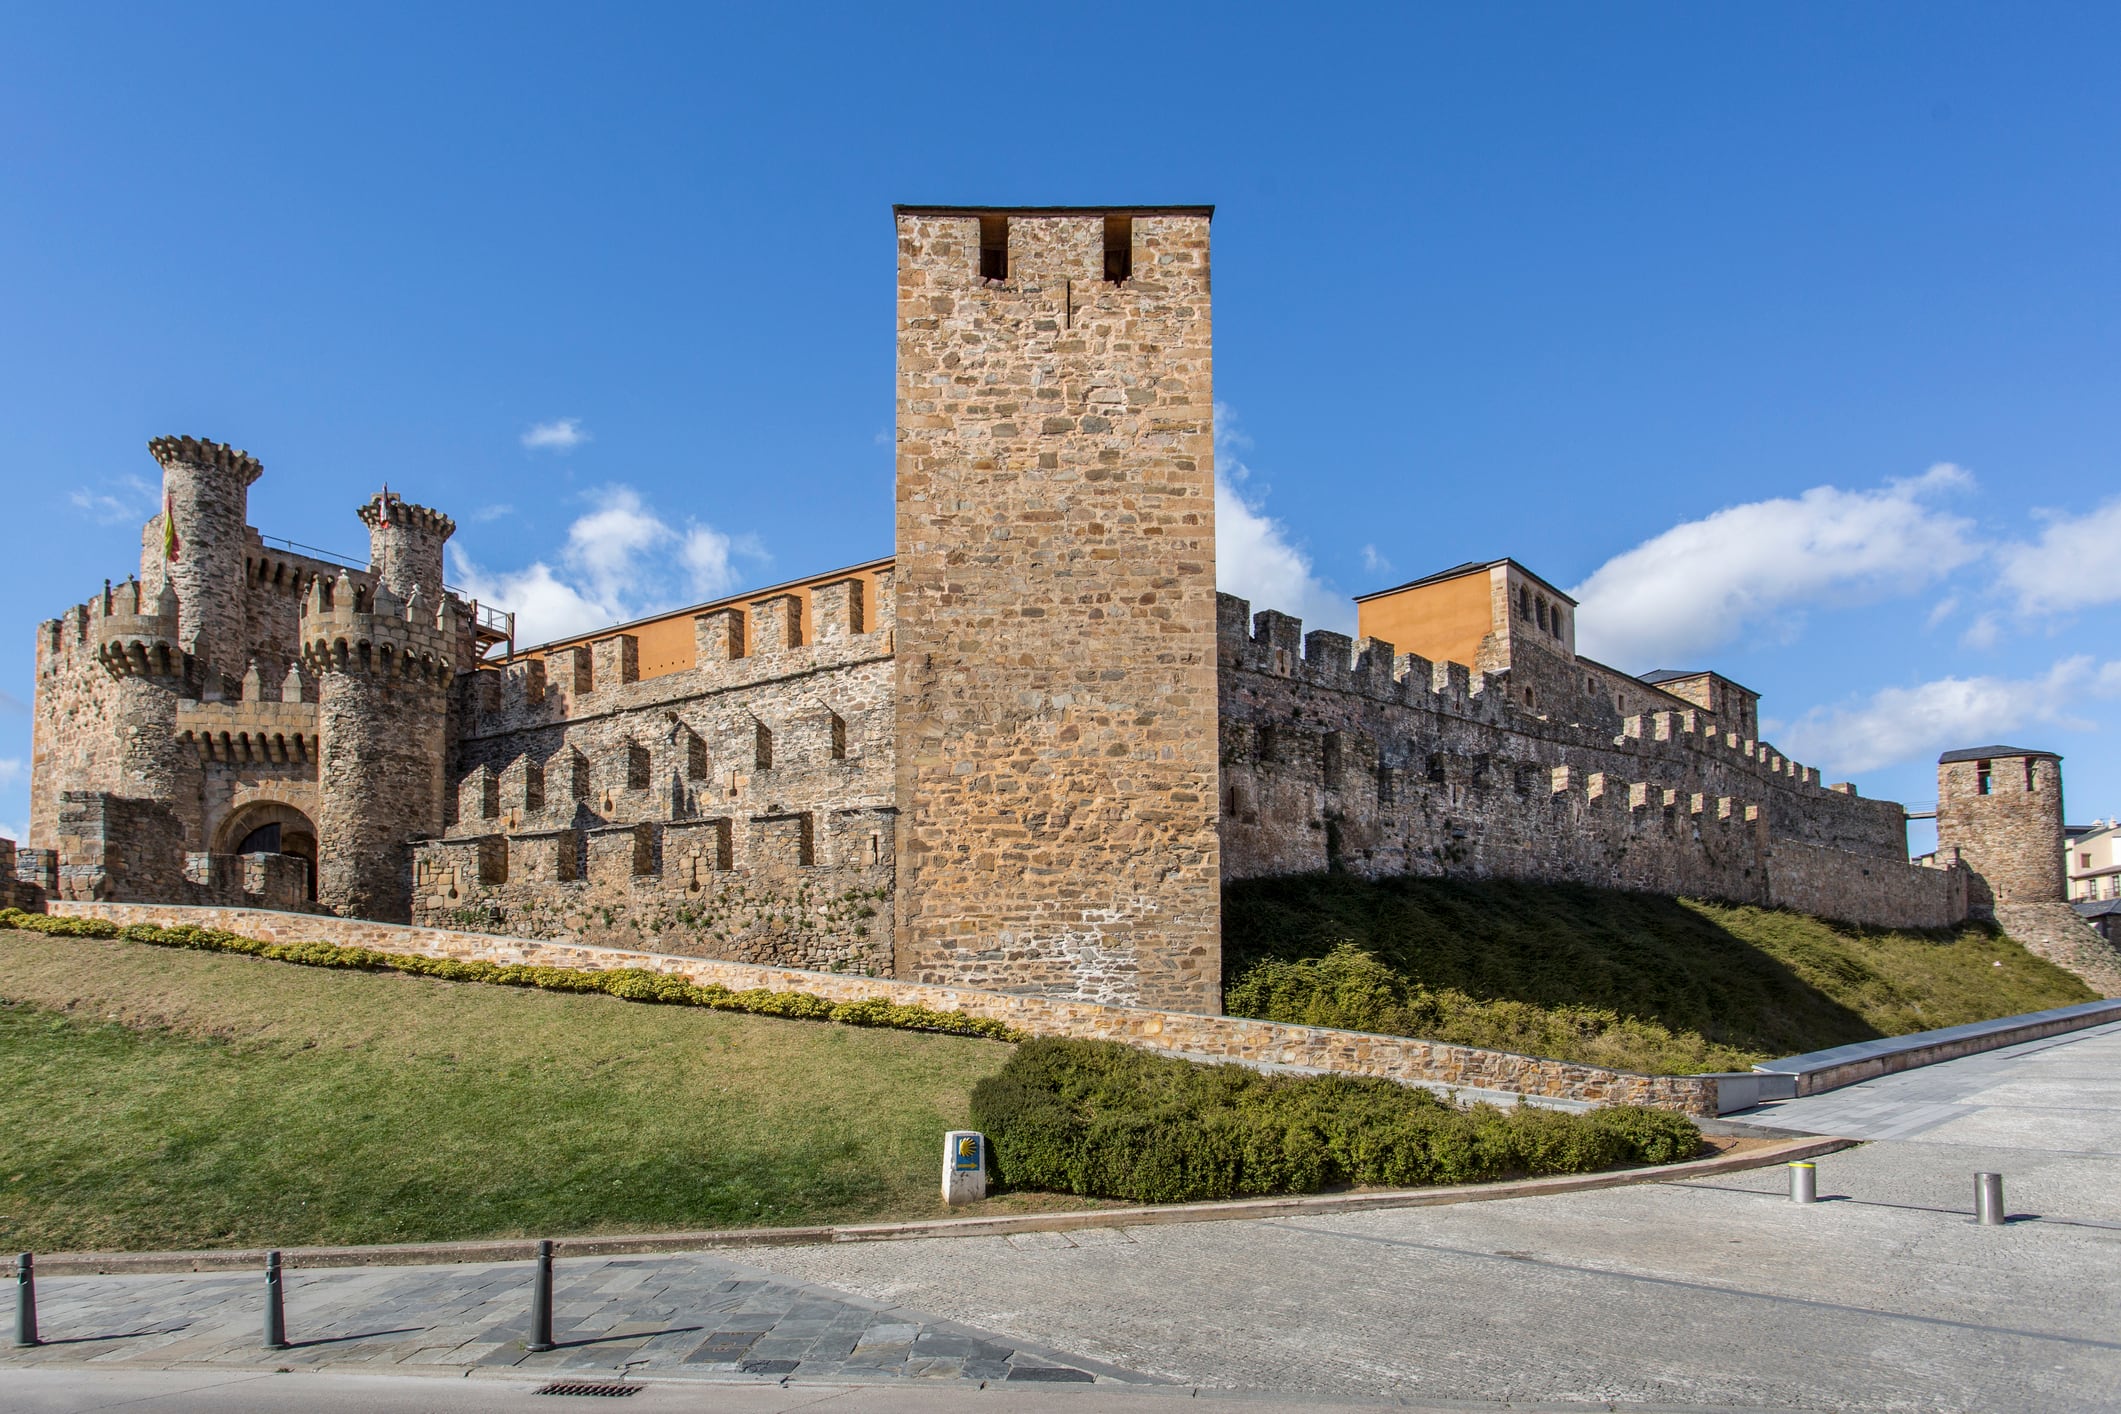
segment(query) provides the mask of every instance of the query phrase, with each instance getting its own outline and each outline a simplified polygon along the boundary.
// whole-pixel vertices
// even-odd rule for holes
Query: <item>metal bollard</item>
[[[284,1349],[288,1347],[285,1332],[281,1252],[275,1248],[266,1254],[266,1297],[264,1319],[264,1347],[271,1349]]]
[[[1980,1225],[2004,1225],[2006,1221],[2002,1184],[2002,1174],[1990,1172],[1978,1172],[1975,1176],[1975,1194],[1976,1222]]]
[[[33,1262],[33,1253],[21,1252],[17,1259],[17,1297],[14,1342],[17,1347],[29,1347],[41,1344],[37,1323]]]
[[[1803,1205],[1817,1202],[1816,1166],[1807,1160],[1788,1164],[1790,1183],[1790,1200]]]
[[[533,1286],[531,1318],[531,1337],[527,1347],[534,1352],[544,1352],[554,1349],[552,1334],[552,1289],[553,1245],[550,1240],[540,1240],[537,1245],[536,1263]]]

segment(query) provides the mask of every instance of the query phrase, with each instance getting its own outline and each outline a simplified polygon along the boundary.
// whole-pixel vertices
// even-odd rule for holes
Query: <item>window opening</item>
[[[980,272],[983,279],[999,281],[1007,280],[1008,274],[1008,217],[999,215],[980,216]]]
[[[847,760],[847,725],[844,719],[836,713],[829,713],[830,737],[830,750],[831,760]]]
[[[1521,619],[1530,620],[1532,616],[1532,609],[1531,596],[1528,589],[1521,587],[1518,599],[1518,615]]]
[[[1993,793],[1992,769],[1992,762],[1987,760],[1977,761],[1977,793],[1985,796]]]
[[[2035,774],[2035,760],[2029,757],[2024,759],[2025,791],[2030,792],[2037,790]]]
[[[755,723],[755,768],[761,770],[771,769],[773,765],[773,734],[763,722]]]
[[[1109,282],[1122,282],[1131,277],[1132,263],[1132,217],[1107,215],[1104,219],[1104,279]]]
[[[1543,631],[1547,631],[1549,627],[1548,606],[1546,601],[1542,598],[1536,602],[1536,621],[1539,628]]]

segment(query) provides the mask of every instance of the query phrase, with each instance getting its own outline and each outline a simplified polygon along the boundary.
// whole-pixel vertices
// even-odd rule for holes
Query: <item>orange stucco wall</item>
[[[791,583],[754,590],[709,603],[686,607],[655,618],[621,625],[523,650],[517,657],[541,657],[561,649],[591,643],[623,632],[637,638],[639,675],[644,680],[692,668],[696,663],[695,616],[725,607],[747,608],[752,601],[772,595],[793,594],[800,600],[802,641],[809,642],[815,637],[811,595],[814,588],[852,578],[864,581],[863,599],[873,627],[878,610],[875,578],[877,571],[890,568],[892,561],[887,559],[854,568],[835,570]]]
[[[1470,665],[1477,663],[1482,640],[1493,630],[1490,568],[1484,566],[1462,576],[1362,602],[1358,606],[1359,634],[1391,643],[1398,652],[1417,654],[1434,662],[1450,661]]]

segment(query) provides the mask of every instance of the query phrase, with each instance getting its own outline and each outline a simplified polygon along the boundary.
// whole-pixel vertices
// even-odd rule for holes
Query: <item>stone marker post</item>
[[[953,1206],[982,1199],[986,1196],[986,1141],[981,1133],[974,1131],[951,1131],[946,1135],[942,1169],[942,1191],[945,1204]]]

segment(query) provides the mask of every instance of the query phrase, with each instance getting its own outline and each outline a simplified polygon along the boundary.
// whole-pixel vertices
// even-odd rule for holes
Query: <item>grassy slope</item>
[[[1368,882],[1341,875],[1233,884],[1224,894],[1225,982],[1234,989],[1262,961],[1318,958],[1343,939],[1372,954],[1407,984],[1460,991],[1475,1001],[1529,1003],[1525,1008],[1463,1007],[1466,1033],[1436,1036],[1476,1044],[1507,1044],[1511,1026],[1547,1042],[1541,1053],[1641,1069],[1698,1070],[2093,999],[2083,982],[1980,924],[1936,932],[1859,929],[1789,913],[1565,885],[1413,879]],[[1525,1023],[1524,1012],[1560,1008],[1599,1008],[1673,1033],[1669,1041],[1642,1035],[1556,1037],[1582,1028]]]
[[[964,1123],[971,1085],[1000,1067],[1011,1049],[996,1042],[739,1015],[391,975],[314,970],[267,961],[0,930],[0,1234],[19,1247],[44,1250],[377,1241],[846,1220],[933,1214],[937,1136]]]

